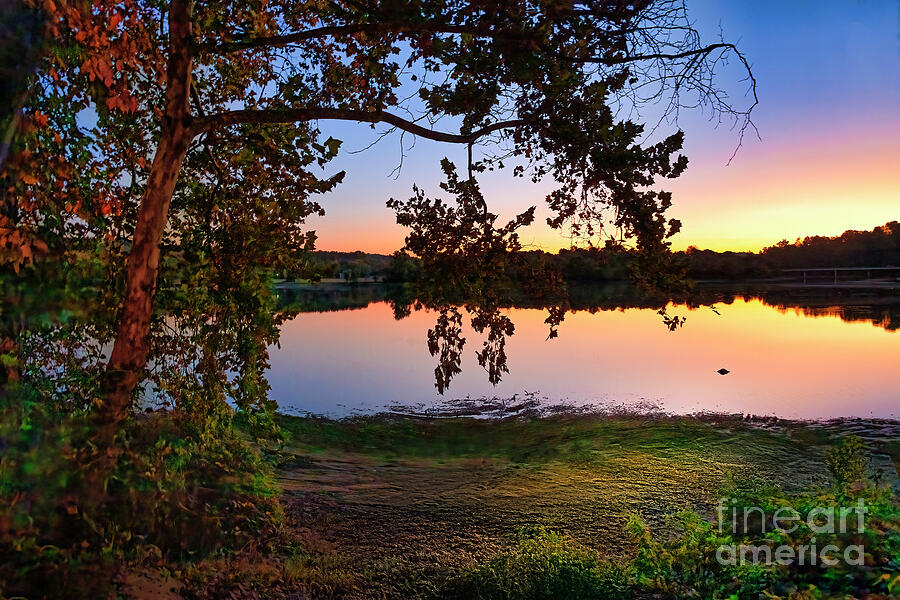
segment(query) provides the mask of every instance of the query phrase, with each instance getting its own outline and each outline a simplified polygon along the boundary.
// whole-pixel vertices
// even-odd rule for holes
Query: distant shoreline
[[[769,278],[765,279],[701,279],[693,281],[700,285],[719,285],[723,286],[740,285],[760,285],[775,286],[787,289],[847,289],[900,290],[900,281],[882,280],[861,280],[832,283],[805,283],[779,278]],[[273,286],[277,289],[333,289],[355,284],[382,285],[402,285],[403,282],[391,282],[375,277],[367,277],[351,281],[346,279],[330,278],[315,282],[308,280],[288,280],[280,278],[273,280]],[[577,285],[628,283],[628,280],[573,280],[566,283]]]

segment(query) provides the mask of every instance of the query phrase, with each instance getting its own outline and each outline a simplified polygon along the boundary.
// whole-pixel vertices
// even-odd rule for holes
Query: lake
[[[810,419],[839,417],[900,418],[900,295],[892,293],[877,295],[863,291],[772,288],[762,292],[707,290],[698,301],[668,303],[668,313],[686,317],[684,326],[669,332],[655,306],[643,306],[633,298],[618,300],[613,292],[596,299],[583,293],[560,325],[558,338],[548,340],[547,309],[512,306],[501,311],[513,321],[516,330],[506,343],[509,371],[495,387],[475,358],[485,336],[472,330],[467,317],[463,319],[464,348],[460,371],[442,396],[433,385],[436,360],[427,350],[427,331],[435,325],[436,312],[422,309],[398,319],[384,286],[357,286],[340,289],[294,290],[289,294],[304,310],[283,325],[280,348],[271,348],[270,392],[282,410],[340,416],[386,410],[421,411],[461,398],[538,399],[548,404],[594,405],[611,409],[659,410],[681,414],[709,411]]]

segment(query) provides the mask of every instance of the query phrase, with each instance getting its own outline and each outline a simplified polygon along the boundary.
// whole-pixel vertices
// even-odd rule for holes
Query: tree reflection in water
[[[631,309],[670,310],[663,314],[684,323],[680,310],[731,304],[737,300],[757,300],[781,312],[797,312],[808,317],[838,317],[846,322],[867,322],[886,331],[900,330],[900,294],[886,290],[804,289],[775,284],[697,285],[690,292],[679,294],[652,292],[627,282],[595,284],[559,282],[542,290],[499,279],[491,282],[490,303],[455,295],[445,286],[443,299],[438,302],[436,290],[408,284],[381,284],[300,286],[278,291],[280,307],[299,312],[316,312],[357,309],[379,302],[389,302],[396,320],[404,319],[414,311],[426,310],[435,312],[435,325],[425,333],[431,354],[436,357],[435,379],[438,390],[443,391],[455,375],[459,374],[462,354],[466,349],[462,326],[468,315],[475,332],[485,335],[480,349],[476,351],[479,364],[486,370],[491,383],[497,383],[509,371],[506,361],[506,340],[515,333],[515,324],[508,316],[508,309],[538,309],[547,311],[548,339],[556,337],[566,314],[584,311],[590,313]],[[661,327],[668,326],[664,317]]]

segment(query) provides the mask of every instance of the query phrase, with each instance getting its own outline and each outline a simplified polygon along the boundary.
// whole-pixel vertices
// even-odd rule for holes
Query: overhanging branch
[[[544,53],[566,61],[583,64],[588,63],[615,65],[652,60],[676,60],[689,57],[706,55],[718,49],[738,51],[732,43],[718,43],[677,53],[659,53],[614,57],[584,56],[569,56],[551,50],[543,39],[527,31],[501,30],[470,25],[458,25],[439,23],[419,23],[404,21],[385,21],[383,22],[326,26],[278,35],[225,42],[216,46],[213,51],[225,54],[229,53],[262,48],[276,48],[324,37],[350,35],[362,33],[373,34],[400,33],[431,33],[464,34],[479,37],[512,39],[531,42]],[[614,32],[602,32],[608,34],[623,34],[627,29]]]
[[[403,33],[431,33],[468,34],[473,36],[524,40],[533,38],[527,32],[521,31],[501,30],[469,25],[458,25],[439,23],[420,23],[405,21],[386,21],[382,22],[324,26],[303,31],[225,42],[216,46],[213,51],[220,53],[229,53],[262,48],[276,48],[324,37],[331,37],[351,35],[363,33],[370,34]]]
[[[384,111],[365,111],[331,108],[298,108],[296,109],[279,109],[263,110],[251,109],[230,111],[196,119],[193,130],[195,135],[222,127],[244,123],[267,124],[289,123],[316,120],[337,120],[370,123],[385,123],[421,137],[442,142],[468,144],[499,130],[515,127],[525,123],[522,119],[505,120],[486,126],[467,134],[457,134],[433,130]]]

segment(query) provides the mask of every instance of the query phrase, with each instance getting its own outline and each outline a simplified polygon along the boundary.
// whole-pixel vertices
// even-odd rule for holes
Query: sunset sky
[[[847,229],[868,229],[900,218],[900,4],[897,0],[739,0],[687,0],[692,17],[708,42],[716,42],[720,25],[727,40],[736,42],[750,61],[759,84],[760,104],[753,115],[762,140],[749,135],[731,165],[726,166],[738,142],[738,133],[727,124],[717,127],[701,112],[683,112],[678,124],[686,133],[685,151],[691,164],[679,180],[665,182],[663,189],[673,190],[675,206],[669,212],[685,224],[673,243],[676,250],[691,245],[718,250],[755,250],[782,240],[808,235],[836,235]],[[394,223],[394,215],[384,204],[389,197],[408,198],[415,182],[432,195],[441,197],[439,160],[445,156],[462,166],[465,162],[465,149],[420,139],[406,153],[400,173],[392,173],[400,161],[400,134],[390,136],[373,148],[357,154],[374,139],[372,132],[361,126],[322,123],[322,131],[344,141],[342,156],[328,167],[348,170],[344,185],[321,199],[328,215],[309,224],[318,232],[320,250],[359,250],[388,253],[402,246],[405,230]],[[483,176],[481,182],[491,209],[507,218],[531,205],[538,205],[538,221],[521,234],[525,244],[551,251],[570,246],[568,238],[546,226],[544,197],[552,184],[535,185],[506,171]],[[723,84],[738,101],[746,86],[725,80]]]

